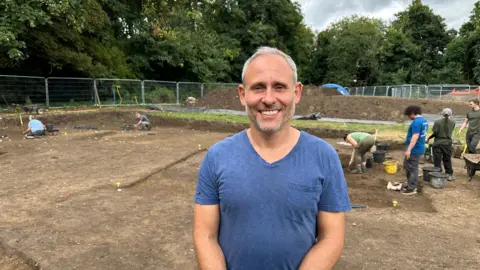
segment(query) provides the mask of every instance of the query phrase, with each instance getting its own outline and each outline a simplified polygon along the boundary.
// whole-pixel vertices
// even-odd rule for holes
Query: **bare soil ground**
[[[0,171],[2,175],[0,183],[0,269],[196,269],[191,235],[193,211],[193,199],[198,168],[208,147],[231,134],[227,132],[203,131],[179,127],[157,126],[149,133],[121,132],[119,126],[130,119],[108,119],[104,113],[96,119],[89,116],[86,121],[79,117],[65,123],[59,122],[61,133],[35,140],[22,140],[19,127],[7,126],[0,130],[0,135],[7,133],[10,138],[0,141]],[[368,173],[361,175],[346,174],[352,203],[367,204],[369,209],[355,209],[347,214],[347,232],[345,249],[336,269],[477,269],[480,264],[480,251],[479,218],[480,176],[475,176],[472,182],[467,182],[462,160],[455,159],[454,163],[457,179],[442,190],[436,190],[425,185],[422,193],[411,197],[405,197],[396,192],[386,190],[387,181],[404,181],[403,171],[399,171],[396,175],[386,175],[381,164],[376,164]],[[338,144],[339,139],[327,139],[338,151],[343,164],[348,163],[349,149]],[[86,124],[101,127],[96,131],[72,129],[73,125]],[[401,161],[402,152],[392,151],[391,157]],[[398,207],[392,207],[392,200],[398,201]],[[116,182],[120,182],[121,191],[117,191]]]
[[[348,119],[380,120],[397,121],[403,121],[403,113],[406,107],[410,105],[420,105],[424,113],[438,114],[443,108],[450,107],[455,115],[462,115],[466,114],[468,110],[467,101],[449,100],[421,99],[409,99],[403,98],[381,97],[343,96],[334,91],[312,87],[308,87],[303,90],[301,101],[296,108],[296,113],[301,115],[315,112],[319,112],[326,117],[332,117]],[[240,103],[237,90],[230,88],[228,89],[215,89],[207,92],[205,96],[198,101],[197,106],[204,106],[209,108],[239,110],[244,110]]]

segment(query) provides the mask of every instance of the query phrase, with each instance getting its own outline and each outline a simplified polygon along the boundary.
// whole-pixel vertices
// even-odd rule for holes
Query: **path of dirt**
[[[204,149],[232,134],[235,128],[228,132],[216,132],[214,124],[210,123],[209,131],[181,127],[179,123],[174,127],[155,124],[151,135],[139,132],[123,132],[119,130],[121,115],[115,118],[108,114],[100,114],[95,118],[89,115],[86,120],[79,116],[65,124],[59,121],[61,134],[36,140],[22,140],[20,127],[8,127],[9,139],[0,142],[0,169],[2,176],[0,183],[0,237],[5,247],[18,251],[17,255],[0,250],[0,269],[33,269],[31,262],[36,262],[43,269],[196,269],[192,240],[193,199],[199,166],[204,156]],[[462,160],[454,159],[454,167],[458,179],[440,191],[425,185],[422,193],[411,197],[404,197],[397,192],[385,190],[387,181],[404,181],[403,171],[399,171],[396,175],[387,175],[383,170],[383,165],[377,163],[366,175],[345,174],[352,203],[367,204],[369,209],[355,209],[346,215],[347,228],[345,249],[336,269],[477,269],[480,262],[480,241],[478,217],[480,210],[480,176],[475,176],[472,182],[467,182]],[[345,167],[350,149],[339,144],[340,139],[327,139],[339,152],[340,158]],[[85,124],[102,127],[99,131],[74,130],[72,125]],[[401,161],[402,152],[390,151],[390,157]],[[392,200],[398,201],[398,207],[392,208]],[[121,191],[117,191],[116,182],[120,182]]]

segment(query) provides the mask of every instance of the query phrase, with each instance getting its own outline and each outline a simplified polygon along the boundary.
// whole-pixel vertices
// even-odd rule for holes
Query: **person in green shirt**
[[[476,150],[478,143],[480,140],[480,113],[479,106],[480,102],[477,98],[469,101],[469,106],[472,110],[468,112],[466,117],[464,121],[457,134],[460,135],[462,131],[467,125],[469,126],[466,135],[466,142],[468,149],[468,153],[476,154]]]
[[[351,158],[349,164],[349,168],[350,172],[355,173],[362,173],[366,172],[366,156],[367,152],[371,149],[375,142],[374,136],[368,133],[360,132],[354,132],[344,136],[344,140],[352,145],[354,149],[353,149]]]
[[[445,171],[448,175],[448,180],[454,180],[451,157],[452,157],[452,150],[453,152],[452,143],[453,143],[452,138],[453,131],[455,127],[455,121],[449,118],[452,116],[452,110],[449,108],[445,108],[441,113],[443,116],[443,118],[435,121],[432,129],[433,133],[427,140],[428,143],[434,137],[433,148],[433,152],[434,166],[442,169],[441,165],[442,159]]]

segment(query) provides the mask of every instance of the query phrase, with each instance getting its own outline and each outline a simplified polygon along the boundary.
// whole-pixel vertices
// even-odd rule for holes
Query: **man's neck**
[[[253,144],[260,148],[267,149],[273,149],[278,147],[284,144],[288,144],[291,138],[295,136],[296,129],[292,128],[290,125],[286,124],[282,129],[276,132],[271,134],[265,133],[259,130],[255,126],[251,126],[249,130],[247,131],[249,134]]]

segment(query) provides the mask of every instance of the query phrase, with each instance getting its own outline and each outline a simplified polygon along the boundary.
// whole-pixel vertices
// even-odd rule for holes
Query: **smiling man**
[[[195,197],[194,240],[197,261],[201,269],[331,269],[340,257],[344,243],[344,212],[349,211],[351,207],[342,168],[335,150],[326,142],[305,132],[294,129],[289,123],[302,94],[302,84],[297,81],[296,65],[290,57],[275,48],[262,47],[245,63],[242,75],[243,82],[238,89],[241,102],[245,108],[251,123],[249,128],[213,145],[207,153],[200,167]]]

